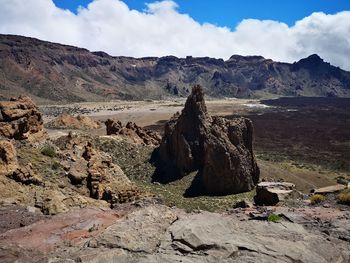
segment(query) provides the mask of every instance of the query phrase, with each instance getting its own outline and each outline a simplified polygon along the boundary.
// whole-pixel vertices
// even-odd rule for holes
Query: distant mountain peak
[[[312,66],[319,65],[325,63],[323,59],[317,54],[313,54],[309,56],[298,61],[296,64],[308,66]]]

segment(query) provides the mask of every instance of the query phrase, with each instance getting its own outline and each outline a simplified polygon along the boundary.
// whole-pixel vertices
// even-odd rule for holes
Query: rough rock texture
[[[160,159],[165,163],[176,168],[177,172],[172,180],[197,170],[199,171],[200,180],[207,193],[214,194],[226,194],[237,193],[251,190],[257,184],[259,177],[259,170],[254,155],[252,147],[253,135],[253,127],[251,121],[245,118],[240,118],[230,121],[224,119],[219,117],[210,117],[207,111],[204,99],[204,95],[201,86],[195,86],[187,100],[181,115],[176,115],[165,125],[165,133],[160,146],[159,151]]]
[[[299,194],[296,190],[294,184],[285,182],[262,182],[257,185],[256,190],[256,195],[254,196],[254,200],[257,205],[275,205],[289,198],[297,198]]]
[[[7,140],[0,140],[0,176],[4,175],[18,182],[25,184],[35,184],[39,185],[43,183],[42,178],[33,171],[30,163],[20,166],[18,162],[16,149],[12,142]]]
[[[42,177],[34,172],[30,163],[29,163],[26,165],[22,166],[15,170],[12,174],[8,175],[9,178],[13,179],[18,182],[25,184],[33,184],[40,185],[44,183]]]
[[[119,135],[128,140],[135,143],[138,143],[146,145],[159,145],[161,139],[160,135],[156,132],[149,130],[144,129],[136,124],[131,122],[128,122],[124,128],[122,124],[120,121],[116,121],[116,122],[110,119],[109,119],[105,122],[107,135]]]
[[[321,208],[316,211],[308,209],[296,210],[284,209],[283,213],[289,216],[292,222],[282,221],[278,223],[263,221],[250,220],[243,214],[223,214],[203,212],[188,214],[181,210],[155,204],[138,208],[134,206],[121,212],[97,209],[82,209],[54,216],[50,219],[46,219],[24,227],[8,231],[0,235],[0,262],[73,262],[123,262],[127,263],[138,262],[156,263],[171,262],[184,262],[188,263],[201,262],[236,262],[291,263],[295,262],[306,263],[347,263],[350,259],[350,243],[339,236],[349,231],[346,222],[350,216],[348,212],[330,209]],[[335,235],[327,235],[316,229],[304,226],[300,223],[293,223],[299,215],[301,222],[317,222],[312,216],[323,214],[324,218],[318,218],[318,222],[323,222],[340,232]]]
[[[87,162],[87,170],[88,174],[87,179],[87,185],[90,191],[90,196],[94,198],[106,200],[112,204],[117,203],[123,203],[134,199],[138,199],[140,193],[139,192],[136,186],[131,183],[119,166],[113,163],[112,159],[109,155],[99,152],[92,147],[91,142],[86,145],[82,156]]]
[[[16,99],[14,98],[9,101],[4,101],[0,102],[0,135],[11,139],[22,140],[26,139],[30,141],[34,141],[43,140],[47,135],[44,129],[42,115],[33,101],[29,97],[21,96]]]
[[[87,116],[78,115],[77,117],[67,114],[61,114],[55,119],[49,122],[46,126],[50,128],[65,129],[79,129],[84,130],[93,129],[97,129],[101,127],[100,123]]]
[[[18,167],[17,153],[15,148],[11,141],[5,140],[0,140],[0,175],[7,175],[11,174],[18,169],[19,165]]]
[[[164,206],[158,206],[156,207],[150,206],[131,213],[123,220],[118,224],[113,225],[106,229],[106,231],[95,238],[96,239],[89,245],[93,247],[122,248],[129,251],[140,252],[155,253],[159,245],[159,241],[165,233],[167,229],[177,218],[176,212]]]

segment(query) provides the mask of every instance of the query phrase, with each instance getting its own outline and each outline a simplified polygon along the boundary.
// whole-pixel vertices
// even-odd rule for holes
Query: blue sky
[[[332,14],[346,10],[350,10],[350,0],[174,0],[179,6],[178,12],[189,14],[192,18],[201,23],[208,22],[220,26],[225,26],[233,28],[242,20],[247,18],[251,18],[263,20],[274,20],[286,23],[291,27],[297,21],[309,15],[314,12],[323,12],[327,14]],[[71,10],[75,13],[78,6],[86,6],[93,0],[54,0],[55,4],[59,7]],[[135,9],[141,11],[146,8],[145,3],[155,2],[151,0],[146,1],[142,0],[125,0],[124,2],[128,5],[130,9]]]

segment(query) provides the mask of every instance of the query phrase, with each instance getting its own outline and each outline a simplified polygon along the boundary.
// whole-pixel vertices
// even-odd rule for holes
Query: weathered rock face
[[[100,123],[94,120],[87,116],[83,116],[79,115],[77,117],[67,114],[61,114],[55,119],[47,124],[47,127],[53,128],[64,129],[79,129],[84,130],[93,129],[97,129],[101,127]]]
[[[207,193],[214,194],[226,194],[237,193],[251,190],[257,184],[259,177],[259,170],[256,163],[252,147],[253,135],[253,127],[251,121],[245,118],[240,118],[230,121],[224,119],[219,117],[210,117],[207,111],[201,86],[194,86],[192,93],[187,100],[181,115],[176,115],[166,124],[165,133],[159,149],[160,157],[162,161],[175,167],[178,170],[175,176],[181,177],[191,172],[198,170],[201,182]]]
[[[16,149],[11,141],[5,140],[0,140],[0,176],[4,175],[20,183],[25,184],[34,184],[39,185],[43,183],[42,178],[33,171],[30,163],[20,166],[18,162]]]
[[[42,116],[34,102],[28,97],[24,96],[21,96],[16,99],[12,99],[9,101],[0,102],[0,135],[11,139],[22,140],[26,139],[30,141],[34,141],[41,140],[46,137],[46,133],[43,126],[43,121]]]
[[[18,169],[19,166],[18,163],[16,150],[14,146],[10,141],[6,140],[0,140],[0,175],[7,175],[11,174]]]
[[[116,122],[110,119],[109,119],[105,122],[107,135],[118,135],[129,140],[134,143],[137,143],[147,145],[159,145],[161,138],[159,134],[155,132],[150,130],[146,130],[134,123],[130,122],[127,123],[125,127],[124,128],[122,124],[120,121],[116,121]]]
[[[119,166],[115,165],[112,161],[112,159],[109,155],[98,152],[94,149],[90,143],[85,146],[85,150],[83,154],[83,158],[88,162],[87,167],[88,176],[87,179],[87,185],[90,191],[90,196],[96,199],[102,199],[108,201],[112,204],[117,203],[123,203],[129,201],[134,200],[138,198],[139,191],[137,189],[126,176]]]
[[[30,184],[41,185],[43,184],[43,180],[40,175],[36,174],[32,169],[32,167],[30,163],[28,165],[22,166],[17,169],[11,174],[8,177],[14,180],[23,184],[29,185]]]

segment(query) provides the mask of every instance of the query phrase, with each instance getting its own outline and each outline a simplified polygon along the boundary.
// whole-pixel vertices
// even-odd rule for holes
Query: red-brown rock
[[[110,119],[109,119],[105,122],[107,135],[118,135],[134,143],[137,143],[147,145],[159,145],[161,138],[159,134],[153,131],[144,129],[136,124],[131,122],[128,122],[125,127],[124,127],[120,121],[114,121]]]
[[[2,136],[11,139],[22,140],[26,139],[30,141],[36,141],[41,140],[47,136],[43,126],[43,122],[42,115],[38,108],[32,100],[28,97],[24,96],[21,96],[16,99],[11,99],[10,101],[6,101],[0,102],[0,136]]]

